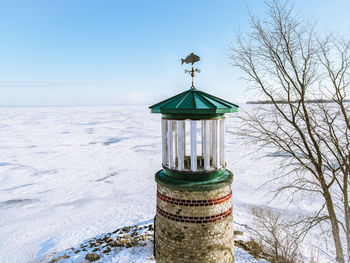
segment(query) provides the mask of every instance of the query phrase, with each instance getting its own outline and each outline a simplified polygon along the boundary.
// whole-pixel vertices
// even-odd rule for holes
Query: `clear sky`
[[[184,74],[185,65],[181,66],[180,59],[193,52],[201,56],[201,60],[197,65],[202,71],[196,78],[196,88],[225,98],[234,102],[240,102],[250,99],[252,95],[245,91],[245,83],[239,79],[242,73],[232,68],[228,58],[228,48],[238,30],[245,31],[249,26],[249,11],[258,15],[264,15],[265,6],[261,0],[157,0],[123,0],[0,0],[0,105],[97,105],[106,104],[153,103],[171,96],[190,87],[190,77]],[[296,9],[303,18],[316,20],[320,29],[340,32],[347,35],[350,31],[350,0],[296,0]]]

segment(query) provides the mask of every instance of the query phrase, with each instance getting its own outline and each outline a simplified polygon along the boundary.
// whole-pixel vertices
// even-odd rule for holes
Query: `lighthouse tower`
[[[183,263],[234,262],[234,238],[232,208],[232,191],[231,186],[233,179],[232,173],[226,169],[225,138],[225,114],[238,111],[238,106],[234,104],[196,89],[193,84],[194,73],[199,69],[193,69],[193,61],[192,70],[188,70],[192,77],[192,87],[185,91],[150,107],[152,113],[161,113],[162,153],[162,169],[155,174],[155,179],[157,183],[157,209],[155,221],[155,254],[157,263]]]

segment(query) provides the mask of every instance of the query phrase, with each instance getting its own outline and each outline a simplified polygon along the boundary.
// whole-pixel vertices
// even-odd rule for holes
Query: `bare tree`
[[[258,107],[254,110],[241,116],[241,135],[248,136],[261,147],[269,149],[277,153],[284,153],[283,168],[277,179],[280,185],[276,191],[276,196],[287,192],[291,198],[300,193],[314,196],[324,201],[314,216],[304,221],[308,228],[323,222],[329,223],[338,262],[345,263],[346,259],[350,260],[350,209],[349,205],[350,163],[350,135],[349,104],[346,99],[349,91],[350,77],[350,41],[330,35],[321,40],[316,31],[313,23],[305,22],[297,17],[290,2],[274,0],[266,3],[268,7],[267,17],[263,20],[251,15],[251,32],[239,34],[229,51],[234,65],[245,73],[245,78],[263,99],[269,101],[270,104]]]
[[[299,229],[295,224],[291,224],[290,221],[283,218],[280,212],[274,211],[267,207],[252,207],[252,214],[254,217],[255,226],[261,235],[261,239],[259,241],[259,245],[261,246],[266,257],[270,262],[279,263],[303,263],[304,261],[300,248],[300,244],[305,236],[303,229]]]

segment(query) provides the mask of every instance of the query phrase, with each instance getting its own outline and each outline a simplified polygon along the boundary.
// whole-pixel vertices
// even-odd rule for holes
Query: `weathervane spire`
[[[192,53],[185,58],[186,59],[181,59],[181,64],[185,63],[188,64],[192,64],[192,69],[190,70],[184,70],[184,72],[190,74],[192,78],[192,84],[191,88],[194,89],[194,80],[195,72],[196,72],[200,73],[200,69],[196,68],[197,69],[194,69],[193,64],[199,61],[200,59],[201,58],[193,53]]]

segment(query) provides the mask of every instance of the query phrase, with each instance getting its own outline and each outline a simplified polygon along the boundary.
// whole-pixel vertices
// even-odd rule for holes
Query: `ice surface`
[[[161,167],[160,116],[149,112],[146,105],[133,106],[69,107],[16,107],[0,108],[0,262],[23,262],[75,246],[85,240],[102,233],[110,232],[120,227],[136,224],[154,217],[155,211],[156,185],[153,176]],[[235,209],[234,214],[236,226],[246,231],[248,227],[254,230],[248,210],[251,204],[266,204],[272,197],[268,189],[256,190],[262,183],[274,176],[272,169],[275,165],[270,156],[271,164],[259,158],[260,154],[251,152],[246,140],[238,139],[227,133],[227,158],[228,168],[234,173],[233,196]],[[304,199],[296,206],[289,206],[287,211],[301,213],[312,210],[313,200]],[[232,132],[237,128],[233,118],[227,118],[227,130]],[[248,255],[237,249],[236,254],[241,256],[243,262],[252,262]],[[127,251],[112,262],[125,262],[122,257],[128,257]],[[276,208],[285,209],[285,205],[281,202]]]

